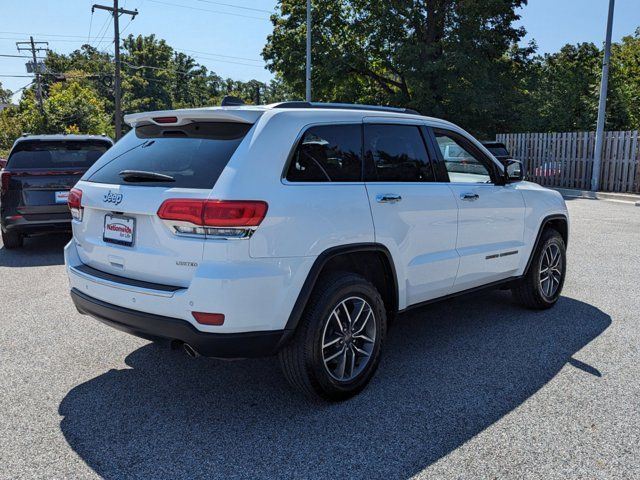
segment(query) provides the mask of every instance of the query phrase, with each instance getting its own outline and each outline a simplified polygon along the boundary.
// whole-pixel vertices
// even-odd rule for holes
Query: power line
[[[0,54],[0,57],[20,58],[33,58],[30,56],[20,55],[4,54]],[[36,57],[39,58],[45,58],[43,57]]]
[[[127,10],[118,7],[118,0],[113,0],[113,7],[110,7],[94,4],[91,10],[97,9],[104,10],[111,13],[114,26],[114,37],[113,41],[115,48],[114,57],[115,65],[114,86],[115,108],[114,117],[115,115],[115,133],[116,141],[121,138],[122,123],[121,108],[121,89],[120,66],[120,38],[119,17],[124,14],[129,15],[133,18],[138,14],[138,10]]]
[[[40,77],[40,67],[41,63],[38,62],[36,54],[41,51],[48,52],[48,42],[44,41],[35,42],[32,35],[29,42],[16,42],[17,51],[30,51],[32,55],[33,66],[33,70],[35,74],[37,99],[41,113],[43,110],[43,98]],[[44,45],[42,47],[36,45]]]
[[[248,10],[253,11],[269,13],[270,14],[274,12],[269,10],[243,6],[232,4],[220,2],[209,0],[196,0],[204,3],[213,4],[217,5],[226,6],[233,8]]]
[[[94,13],[92,10],[90,20],[89,32],[87,38],[87,43],[90,43],[91,33],[93,17],[93,13]]]
[[[172,6],[187,9],[219,14],[239,17],[269,21],[270,19],[263,17],[252,16],[235,13],[226,12],[196,7],[167,2],[159,0],[147,0],[150,2],[168,6]]]
[[[98,34],[99,39],[95,45],[94,44],[94,48],[99,49],[100,44],[101,45],[105,38],[108,31],[108,29],[113,19],[112,17],[107,17],[103,26]]]
[[[206,52],[200,51],[173,47],[174,51],[186,53],[187,52],[204,55],[205,56],[215,56],[240,60],[245,60],[253,62],[257,62],[264,63],[263,60],[228,55],[219,54],[212,52]]]

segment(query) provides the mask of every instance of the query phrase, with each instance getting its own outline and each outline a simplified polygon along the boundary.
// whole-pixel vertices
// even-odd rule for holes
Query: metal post
[[[604,130],[606,111],[607,92],[609,67],[611,48],[612,26],[615,0],[610,0],[609,5],[605,44],[602,68],[602,74],[598,112],[593,166],[591,184],[591,190],[596,192],[599,188],[600,182],[600,176],[604,138]]]
[[[307,0],[306,5],[306,101],[311,103],[311,35],[311,0]]]

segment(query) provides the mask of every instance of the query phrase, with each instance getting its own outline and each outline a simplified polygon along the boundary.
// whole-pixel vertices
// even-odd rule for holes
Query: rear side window
[[[361,157],[362,141],[362,125],[328,125],[311,127],[303,135],[295,151],[287,172],[286,179],[293,182],[348,182],[361,181],[362,175],[362,161]]]
[[[90,167],[111,147],[111,143],[102,141],[30,141],[26,140],[18,143],[12,151],[8,159],[8,167],[15,169],[67,169],[71,168],[86,169]]]
[[[84,175],[83,180],[99,183],[209,189],[213,187],[235,151],[252,126],[250,124],[226,122],[197,122],[178,127],[171,126],[146,125],[137,127],[127,134]],[[151,178],[145,180],[144,178],[123,177],[120,173],[127,170],[133,170],[172,177],[173,181],[161,181]]]
[[[402,182],[430,182],[435,181],[434,171],[428,156],[425,144],[419,127],[408,125],[365,125],[365,153],[367,164],[367,181]]]

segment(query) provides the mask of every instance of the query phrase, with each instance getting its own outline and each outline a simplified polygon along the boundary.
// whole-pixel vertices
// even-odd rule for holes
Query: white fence
[[[495,138],[506,145],[512,156],[525,164],[528,179],[545,186],[590,190],[595,139],[595,132],[571,132],[569,133],[540,133],[500,134]],[[614,131],[605,133],[601,170],[600,191],[630,193],[640,193],[640,144],[638,131]]]

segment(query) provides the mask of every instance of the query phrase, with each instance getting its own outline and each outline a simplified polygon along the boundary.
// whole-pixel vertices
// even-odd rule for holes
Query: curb
[[[555,188],[551,187],[560,193],[564,198],[579,198],[595,200],[600,200],[628,204],[638,206],[640,206],[640,195],[605,192],[595,192],[591,191],[561,188]]]

